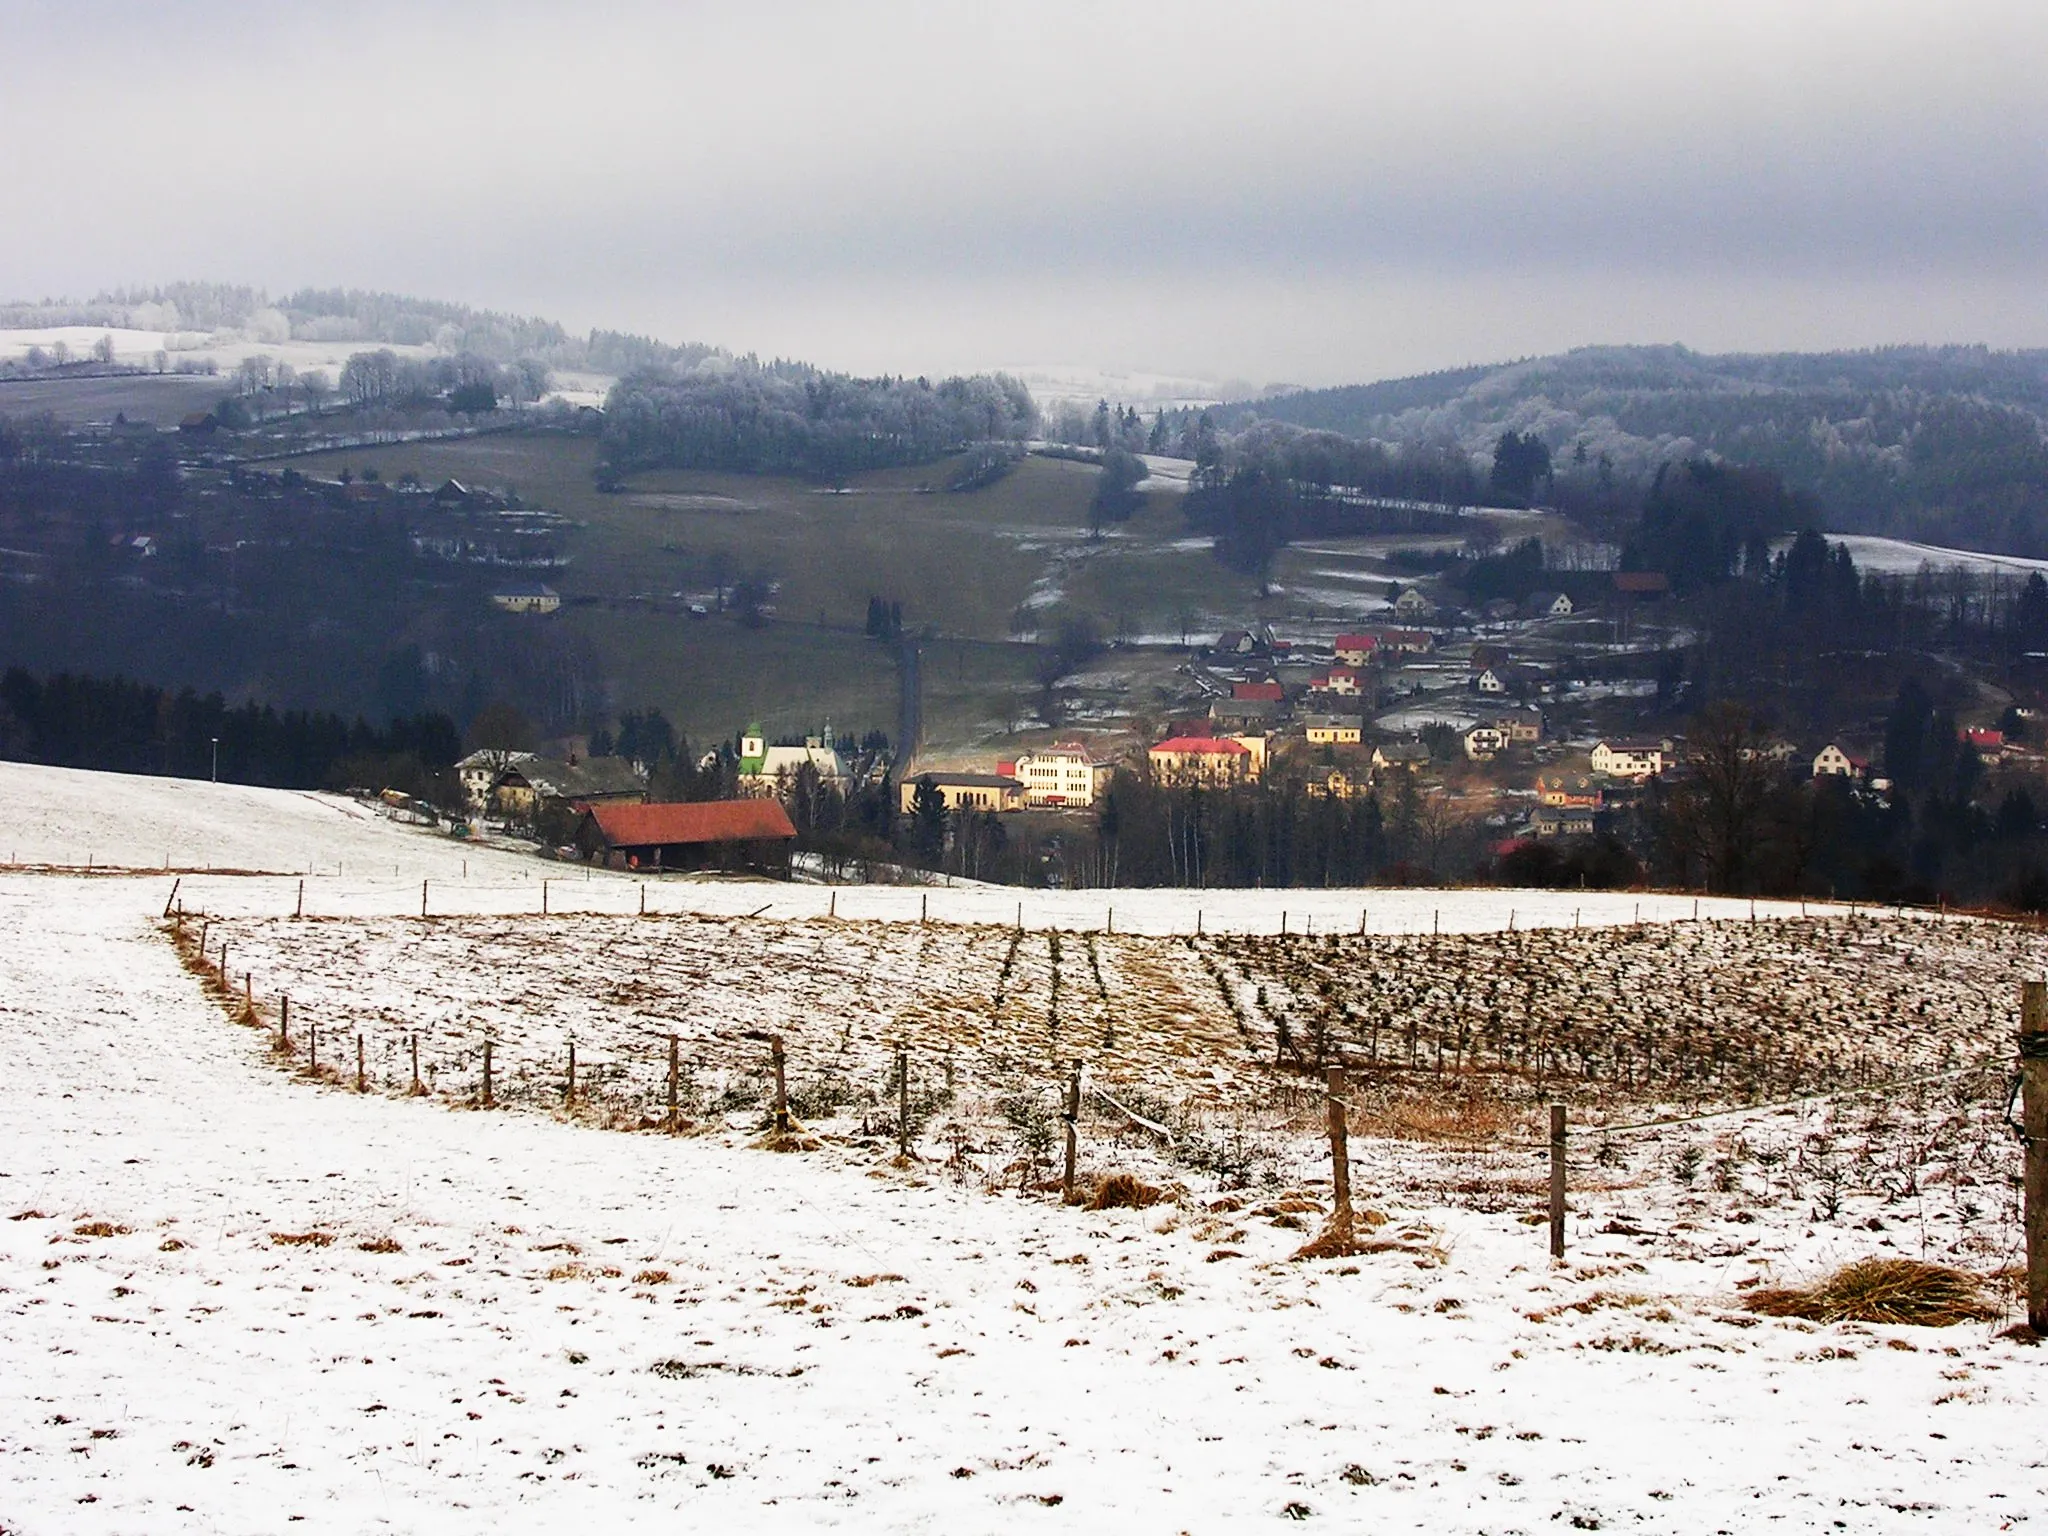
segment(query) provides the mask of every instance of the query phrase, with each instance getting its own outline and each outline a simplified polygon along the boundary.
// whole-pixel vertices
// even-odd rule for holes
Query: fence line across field
[[[1016,897],[1008,891],[861,885],[787,885],[762,902],[762,890],[682,879],[644,879],[587,870],[515,880],[417,877],[322,877],[181,873],[178,878],[221,880],[237,909],[254,905],[243,895],[255,881],[289,882],[279,909],[299,918],[337,920],[412,916],[424,921],[589,917],[687,918],[717,922],[754,921],[925,924],[1130,937],[1280,937],[1333,940],[1348,937],[1464,936],[1587,928],[1632,931],[1684,923],[1771,923],[1871,915],[1930,922],[1977,921],[1978,916],[1931,909],[1792,899],[1766,901],[1672,893],[1546,893],[1477,888],[1430,900],[1423,892],[1360,891],[1357,905],[1307,890],[1290,906],[1266,892],[1207,893],[1168,887]]]
[[[2024,1093],[2022,1120],[2014,1126],[2022,1145],[2030,1328],[2048,1335],[2048,983],[2028,982],[2022,986],[2018,1073],[2008,1098]],[[1988,1056],[1977,1061],[1928,1073],[1678,1116],[1585,1127],[1586,1133],[1605,1139],[1908,1089],[1996,1069],[1996,1059]],[[1548,1235],[1552,1258],[1564,1258],[1568,1179],[1568,1108],[1554,1101],[1549,1107],[1549,1137],[1543,1142],[1499,1141],[1444,1145],[1443,1150],[1467,1152],[1545,1152],[1549,1159]],[[1349,1235],[1351,1155],[1348,1116],[1365,1108],[1346,1091],[1347,1065],[1341,1060],[1327,1068],[1326,1101],[1336,1224]],[[239,1010],[228,962],[232,941],[222,938],[218,960],[209,959],[207,945],[214,917],[198,916],[197,969],[214,978],[223,1003],[244,1022],[261,1026],[252,971],[244,971]],[[680,1131],[680,1032],[635,1024],[624,1030],[666,1045],[666,1081],[661,1128],[673,1136]],[[1079,1123],[1085,1064],[1074,1059],[1064,1085],[1065,1154],[1061,1183],[1063,1200],[1074,1201]],[[792,1132],[783,1035],[750,1029],[730,1035],[768,1045],[773,1078],[771,1126],[779,1137]],[[910,1161],[909,1090],[911,1055],[906,1042],[894,1041],[898,1157]],[[1172,1129],[1132,1109],[1094,1081],[1086,1089],[1132,1123],[1174,1145]],[[480,1039],[481,1073],[476,1102],[481,1109],[497,1107],[492,1058],[497,1041],[486,1026]],[[319,1020],[302,1016],[309,1075],[321,1077]],[[290,994],[278,998],[276,1049],[292,1055]],[[578,1093],[577,1041],[568,1035],[564,1103],[574,1106]],[[165,904],[176,943],[185,944],[185,914],[174,887]],[[368,1092],[365,1032],[355,1032],[355,1091]],[[403,1033],[411,1053],[411,1095],[422,1094],[418,1029]],[[610,1052],[600,1063],[631,1070],[630,1062]],[[339,1067],[330,1067],[327,1075],[338,1080]]]

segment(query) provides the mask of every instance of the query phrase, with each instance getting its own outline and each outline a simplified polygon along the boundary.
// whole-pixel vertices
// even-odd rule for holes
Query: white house
[[[1473,727],[1465,733],[1463,739],[1464,749],[1469,760],[1486,761],[1499,755],[1508,745],[1507,734],[1497,726],[1482,724]]]
[[[1533,617],[1570,617],[1575,610],[1571,599],[1568,594],[1558,591],[1539,591],[1530,594],[1523,605],[1524,611]]]
[[[536,755],[530,752],[484,749],[470,753],[455,765],[459,780],[470,805],[477,811],[487,808],[493,786],[502,772],[534,759]]]
[[[1848,755],[1837,743],[1829,742],[1813,760],[1812,773],[1813,778],[1828,777],[1863,778],[1868,776],[1869,766],[1867,760]]]
[[[1416,588],[1410,587],[1401,592],[1392,605],[1392,610],[1397,617],[1404,620],[1427,618],[1436,612],[1436,605]]]
[[[1098,776],[1106,765],[1097,764],[1084,742],[1068,741],[1019,754],[1013,762],[998,763],[998,774],[1015,778],[1022,786],[1024,803],[1030,807],[1078,809],[1091,806],[1096,796]]]
[[[1643,779],[1662,774],[1667,764],[1668,745],[1664,742],[1644,740],[1601,740],[1592,750],[1590,765],[1594,773],[1610,778]]]
[[[561,598],[554,589],[542,583],[522,583],[496,590],[491,595],[491,602],[501,610],[509,612],[547,614],[557,611],[561,606]]]

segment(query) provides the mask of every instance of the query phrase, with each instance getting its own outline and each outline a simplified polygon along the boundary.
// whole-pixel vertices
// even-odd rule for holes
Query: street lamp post
[[[218,783],[218,748],[219,738],[215,736],[210,738],[212,754],[211,781]]]

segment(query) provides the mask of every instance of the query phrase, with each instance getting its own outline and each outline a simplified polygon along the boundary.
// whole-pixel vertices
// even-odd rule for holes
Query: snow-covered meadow
[[[1394,901],[1394,893],[1203,893],[1203,936],[1134,905],[1045,896],[1017,932],[1011,892],[840,891],[735,883],[649,885],[613,877],[553,884],[543,919],[535,860],[437,839],[321,797],[0,768],[25,863],[118,865],[138,873],[0,872],[0,1290],[0,1525],[10,1532],[533,1529],[570,1517],[636,1528],[1223,1531],[1289,1516],[1367,1530],[1940,1530],[2017,1527],[2043,1493],[2037,1353],[1983,1323],[1938,1330],[1756,1319],[1739,1297],[1867,1254],[1927,1255],[1991,1274],[2014,1262],[2014,1149],[2001,1124],[2003,1053],[2012,985],[2043,963],[2036,935],[1991,925],[1709,906],[1618,897],[1579,917],[1525,892]],[[1133,1169],[1178,1194],[1145,1210],[1068,1209],[1035,1188],[1044,1153],[1016,1092],[1077,1054],[1121,1104],[1172,1118],[1173,1147],[1095,1097],[1081,1123],[1085,1170]],[[1294,1262],[1328,1199],[1309,1080],[1264,1064],[1342,1046],[1363,1066],[1354,1180],[1384,1216],[1372,1254]],[[1914,1086],[1576,1141],[1569,1260],[1545,1258],[1528,1107],[1561,1092],[1581,1119],[1646,1117],[1905,1075]],[[559,1107],[555,1066],[568,1034],[636,1065],[632,1123],[657,1110],[669,1030],[690,1042],[691,1135],[623,1134]],[[761,1151],[750,1027],[785,1034],[812,1150]],[[912,1039],[927,1113],[916,1164],[896,1166],[884,1078],[896,1037]],[[429,1033],[435,1092],[412,1099],[394,1055],[355,1093],[351,1034]],[[336,1082],[273,1050],[275,997],[286,984],[341,1050]],[[255,1027],[186,964],[202,922],[258,993]],[[505,1109],[476,1111],[468,1045],[486,1023],[503,1042]],[[187,914],[184,955],[159,916],[176,878]],[[857,1092],[842,1104],[812,1090],[834,1072]]]

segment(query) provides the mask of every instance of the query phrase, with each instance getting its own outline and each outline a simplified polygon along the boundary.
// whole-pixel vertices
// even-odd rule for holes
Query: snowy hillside
[[[324,797],[0,768],[24,861],[153,869],[124,878],[22,869],[0,877],[0,1524],[15,1533],[526,1530],[1229,1531],[1294,1517],[1351,1531],[2005,1529],[2041,1499],[2039,1362],[1995,1320],[1942,1329],[1756,1318],[1740,1298],[1870,1254],[1936,1258],[1989,1275],[2013,1263],[2017,1219],[2000,1078],[1962,1059],[2003,1048],[2002,978],[2040,970],[2041,939],[2018,930],[1840,915],[1757,926],[1659,908],[1670,929],[1583,931],[1524,932],[1430,943],[1431,908],[1387,907],[1417,937],[1385,938],[1375,891],[1369,940],[1141,938],[1118,934],[1052,934],[1053,896],[1024,935],[940,924],[1004,893],[934,891],[928,927],[914,891],[844,891],[892,922],[780,909],[832,899],[823,889],[665,883],[650,898],[761,916],[635,920],[637,881],[578,877],[555,890],[615,916],[510,906],[558,868],[398,827]],[[1172,1097],[1174,1015],[1221,1022],[1181,1059],[1181,1097],[1228,1075],[1239,1107],[1161,1138],[1092,1093],[1080,1121],[1084,1178],[1133,1169],[1166,1197],[1144,1209],[1065,1208],[1043,1190],[1050,1122],[1022,1096],[988,1122],[952,1114],[940,1088],[975,1059],[920,1050],[917,1160],[897,1165],[875,1055],[845,1065],[854,1100],[806,1107],[805,1151],[763,1151],[760,1084],[691,1056],[684,1136],[599,1129],[623,1122],[551,1104],[563,1030],[652,1057],[664,1030],[713,1023],[874,1042],[951,970],[988,1057],[1008,1054],[1048,1097],[1077,1045],[1141,1116]],[[1788,1082],[1794,1044],[1845,1085],[1915,1067],[1915,1086],[1575,1142],[1569,1259],[1550,1265],[1538,1225],[1544,1165],[1499,1077],[1527,1071],[1532,1039],[1545,1088],[1595,1115],[1609,1080],[1696,1099]],[[1389,1028],[1361,1074],[1354,1179],[1378,1219],[1355,1257],[1295,1259],[1331,1200],[1311,1080],[1262,1067],[1279,1012],[1309,1020],[1320,999],[1362,1029],[1406,1006],[1436,1031]],[[409,1096],[402,1058],[380,1048],[355,1092],[352,1034],[434,1023],[502,1031],[507,1107],[481,1110],[467,1064]],[[201,923],[256,970],[254,1027],[193,967]],[[183,877],[185,947],[162,924],[166,862],[279,872]],[[289,1056],[274,1050],[276,989],[287,976],[307,1001]],[[1232,909],[1264,935],[1296,893],[1242,893]],[[1107,1054],[1149,1029],[1155,1062],[1126,1088]],[[511,915],[417,920],[420,879],[435,899]],[[325,1076],[306,1071],[304,1026],[326,1021]],[[1447,897],[1469,928],[1496,909]],[[287,917],[301,877],[316,914]],[[1572,1005],[1525,1001],[1531,979]],[[1878,1059],[1840,1054],[1861,1033]]]

